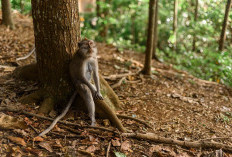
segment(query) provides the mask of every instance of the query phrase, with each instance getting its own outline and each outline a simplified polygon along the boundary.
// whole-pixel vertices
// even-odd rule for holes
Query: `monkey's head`
[[[92,40],[90,40],[86,38],[84,39],[79,42],[78,41],[78,46],[79,48],[78,53],[81,53],[81,55],[88,58],[96,56],[97,52],[97,48],[95,42]]]

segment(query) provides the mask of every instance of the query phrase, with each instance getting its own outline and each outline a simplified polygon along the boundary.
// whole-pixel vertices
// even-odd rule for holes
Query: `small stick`
[[[122,77],[124,78],[121,78],[118,82],[111,86],[112,89],[119,87],[126,78],[127,77]]]
[[[52,132],[49,133],[56,135],[57,136],[59,136],[69,138],[83,138],[88,136],[76,135],[63,135],[58,133]]]
[[[125,115],[123,115],[117,114],[117,115],[119,118],[130,119],[138,122],[143,124],[149,128],[151,128],[153,131],[153,127],[146,122],[142,120],[135,118]]]
[[[29,125],[33,131],[37,134],[39,133],[31,124]]]
[[[77,94],[77,91],[75,91],[68,103],[68,104],[65,108],[63,112],[56,118],[48,128],[38,135],[38,136],[42,136],[46,134],[51,130],[52,130],[58,121],[64,117],[67,113]]]
[[[110,80],[114,80],[118,78],[127,77],[128,76],[135,75],[138,73],[127,73],[123,74],[117,74],[108,76],[104,76],[104,79]]]
[[[107,148],[106,157],[109,157],[109,154],[111,146],[111,141],[110,141]]]

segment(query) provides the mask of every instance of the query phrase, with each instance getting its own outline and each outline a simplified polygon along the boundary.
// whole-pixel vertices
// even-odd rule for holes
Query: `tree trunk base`
[[[96,114],[100,116],[102,118],[106,118],[110,120],[120,131],[125,132],[126,130],[123,126],[121,122],[118,118],[113,109],[120,108],[120,102],[117,96],[112,89],[104,79],[101,75],[100,78],[100,82],[102,86],[102,92],[105,99],[103,100],[94,100],[96,107]],[[39,103],[41,104],[40,108],[38,112],[44,115],[46,115],[50,113],[54,108],[55,104],[53,97],[49,95],[46,91],[46,89],[41,89],[27,96],[23,96],[20,100],[21,103],[26,104]],[[13,74],[14,77],[18,79],[25,80],[30,81],[28,80],[38,81],[38,72],[36,64],[32,64],[17,68],[16,69]],[[74,105],[78,110],[87,110],[82,100],[81,100],[79,95],[78,95],[75,100]]]

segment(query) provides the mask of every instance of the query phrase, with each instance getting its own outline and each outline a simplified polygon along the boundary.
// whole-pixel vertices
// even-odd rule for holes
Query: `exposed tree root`
[[[38,81],[38,73],[37,64],[33,63],[33,64],[26,65],[21,67],[17,67],[13,73],[13,76],[18,79],[22,80],[31,81]]]
[[[153,131],[153,127],[146,122],[142,120],[128,116],[124,115],[117,114],[117,115],[119,118],[130,119],[138,122],[143,124],[147,127],[152,129]]]
[[[45,98],[41,104],[41,105],[38,112],[39,113],[46,115],[50,113],[54,108],[55,103],[54,105],[54,99],[52,97],[48,97],[46,98]]]
[[[231,146],[224,144],[216,142],[197,141],[196,142],[182,141],[169,138],[161,137],[160,137],[153,133],[148,133],[144,134],[138,133],[123,133],[122,136],[134,138],[141,140],[147,140],[159,143],[169,144],[174,145],[183,146],[181,147],[195,148],[212,149],[221,149],[228,152],[232,152],[232,146]]]
[[[43,100],[44,98],[45,93],[44,90],[40,89],[41,90],[38,90],[28,95],[24,96],[19,99],[19,103],[20,102],[24,104],[28,104],[37,103]]]

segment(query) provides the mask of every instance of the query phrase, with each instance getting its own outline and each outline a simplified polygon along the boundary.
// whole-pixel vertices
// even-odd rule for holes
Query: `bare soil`
[[[199,79],[192,76],[186,72],[174,69],[172,66],[166,63],[153,62],[153,76],[145,76],[138,73],[141,70],[145,54],[127,50],[120,52],[115,46],[102,43],[98,43],[100,73],[105,77],[116,74],[133,73],[137,74],[125,77],[120,86],[114,89],[119,98],[122,103],[122,109],[117,113],[138,118],[146,121],[152,125],[154,130],[148,129],[144,125],[132,120],[122,120],[125,127],[130,131],[143,133],[152,132],[159,136],[188,141],[196,141],[200,140],[220,142],[232,146],[232,89],[223,85]],[[51,122],[34,117],[30,117],[19,113],[7,112],[3,113],[24,121],[27,125],[27,129],[0,129],[0,156],[106,156],[110,142],[109,156],[116,156],[120,152],[132,157],[139,156],[207,156],[216,154],[219,151],[188,148],[185,148],[173,145],[167,145],[117,136],[112,133],[106,132],[101,132],[95,133],[89,129],[84,129],[76,128],[84,137],[80,138],[73,136],[75,134],[68,129],[64,125],[58,124],[51,134],[44,138],[42,142],[33,142],[33,137],[37,136],[35,131],[40,132],[44,130]],[[26,55],[34,46],[33,26],[31,17],[25,16],[16,12],[14,15],[16,29],[12,30],[1,25],[0,28],[0,107],[7,106],[11,106],[20,108],[32,113],[37,113],[38,109],[38,104],[23,104],[19,103],[19,99],[23,96],[31,93],[40,88],[38,82],[25,82],[14,79],[11,74],[16,67],[35,62],[34,56],[22,61],[16,62],[16,58]],[[67,116],[66,120],[80,124],[89,124],[86,114],[79,114],[74,116]],[[111,128],[106,120],[97,119],[98,126],[103,126]],[[115,80],[108,79],[109,84],[113,85],[120,81],[121,77]],[[53,117],[57,114],[55,111],[48,116]],[[1,117],[2,112],[0,112],[0,127],[2,122]],[[231,154],[224,152],[225,156],[232,156]],[[17,142],[16,137],[18,137],[20,142]],[[27,144],[22,144],[23,140]]]

